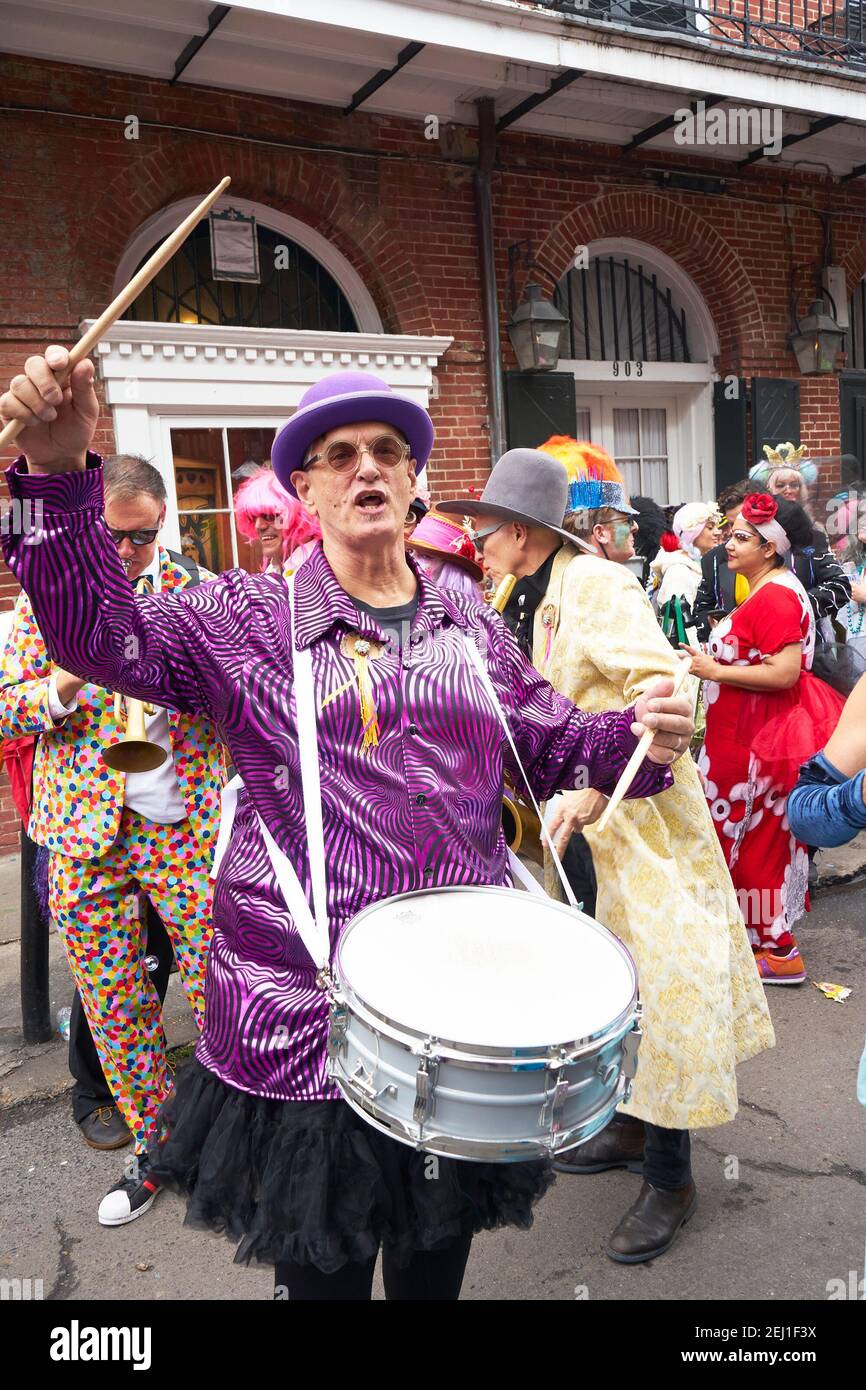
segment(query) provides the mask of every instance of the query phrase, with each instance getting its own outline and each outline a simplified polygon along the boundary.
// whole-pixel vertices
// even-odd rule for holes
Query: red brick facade
[[[483,326],[473,190],[474,133],[460,130],[447,142],[425,139],[425,112],[414,122],[356,113],[347,119],[330,109],[8,57],[0,60],[5,106],[2,123],[4,178],[0,218],[0,381],[8,380],[28,354],[53,341],[72,342],[80,319],[96,314],[109,300],[120,254],[141,224],[168,204],[210,188],[224,172],[232,175],[232,193],[285,212],[312,226],[338,248],[363,278],[388,332],[453,335],[454,343],[438,368],[438,396],[432,407],[438,439],[430,470],[436,494],[482,485],[489,466]],[[846,266],[849,292],[866,271],[866,179],[831,188],[822,176],[761,163],[741,173],[721,161],[643,147],[630,156],[612,148],[508,134],[501,137],[493,188],[501,321],[508,320],[506,248],[528,238],[551,286],[572,262],[576,246],[600,237],[627,236],[666,252],[691,277],[707,304],[720,340],[720,374],[796,377],[796,364],[787,346],[791,266],[821,264],[824,232],[817,210],[833,213],[834,263]],[[814,378],[801,381],[801,439],[814,453],[840,450],[838,379]],[[730,179],[723,196],[660,190],[648,173],[660,168],[694,170]],[[14,847],[7,794],[0,799],[0,853]],[[9,607],[16,589],[5,570],[0,578],[0,606]],[[138,140],[126,139],[125,116],[139,118]],[[111,422],[106,414],[98,444],[111,449]],[[805,307],[810,277],[800,276],[800,310]],[[505,365],[514,364],[503,329]]]

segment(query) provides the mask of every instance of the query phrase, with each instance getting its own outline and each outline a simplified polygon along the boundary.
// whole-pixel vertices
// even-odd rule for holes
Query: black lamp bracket
[[[516,289],[516,281],[518,269],[528,272],[534,269],[550,285],[552,276],[537,261],[534,256],[534,244],[529,238],[509,244],[507,251],[509,298],[509,311],[512,316],[518,305]]]

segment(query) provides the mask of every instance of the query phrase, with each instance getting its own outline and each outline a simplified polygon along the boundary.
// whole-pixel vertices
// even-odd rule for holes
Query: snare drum
[[[491,1162],[523,1161],[573,1148],[603,1129],[630,1091],[640,1034],[636,971],[630,955],[617,938],[588,916],[547,898],[499,887],[457,887],[400,895],[369,906],[347,925],[336,952],[330,1020],[329,1073],[348,1103],[379,1130],[404,1143],[443,1156]]]

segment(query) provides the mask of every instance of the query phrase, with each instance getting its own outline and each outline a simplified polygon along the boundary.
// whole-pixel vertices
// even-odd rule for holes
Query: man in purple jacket
[[[295,576],[293,625],[284,579],[235,570],[195,589],[138,598],[130,592],[102,517],[101,459],[87,450],[98,418],[91,362],[80,363],[63,390],[52,373],[66,365],[66,352],[56,347],[30,360],[0,401],[0,416],[23,420],[22,455],[6,474],[13,497],[41,502],[41,530],[3,537],[7,562],[30,596],[49,653],[65,668],[111,689],[215,720],[244,782],[216,885],[203,1036],[162,1113],[161,1137],[147,1169],[109,1193],[114,1221],[146,1211],[162,1184],[189,1194],[188,1220],[223,1231],[240,1243],[236,1258],[274,1261],[278,1288],[294,1299],[368,1299],[380,1243],[388,1298],[457,1298],[474,1230],[505,1224],[529,1225],[533,1203],[552,1179],[541,1162],[497,1165],[441,1159],[438,1181],[425,1181],[424,1155],[376,1132],[341,1100],[326,1071],[327,1004],[312,960],[280,891],[267,838],[291,862],[306,894],[311,884],[293,683],[296,655],[309,650],[316,696],[330,950],[347,922],[369,903],[402,892],[458,884],[506,884],[509,879],[500,820],[506,740],[466,653],[465,633],[483,646],[489,673],[538,798],[585,781],[610,792],[645,726],[656,734],[630,794],[651,795],[670,785],[666,766],[687,748],[692,727],[687,704],[664,680],[629,710],[589,716],[558,696],[525,660],[500,618],[473,598],[436,591],[406,557],[403,522],[434,438],[427,412],[366,372],[336,372],[311,387],[273,445],[274,472],[321,523],[324,539]]]

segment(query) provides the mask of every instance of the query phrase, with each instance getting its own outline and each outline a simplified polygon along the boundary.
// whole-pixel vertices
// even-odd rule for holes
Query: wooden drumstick
[[[64,386],[73,367],[90,353],[107,330],[123,313],[164,266],[232,181],[226,175],[218,184],[165,240],[69,352],[68,367],[62,372],[55,372],[59,385]],[[10,444],[25,427],[25,422],[13,418],[0,432],[0,448]]]
[[[646,755],[655,735],[655,729],[646,729],[619,779],[607,805],[595,828],[599,832],[604,830],[612,814],[628,791]],[[686,676],[691,671],[691,657],[679,663],[679,668],[675,675],[672,696],[678,693]]]

